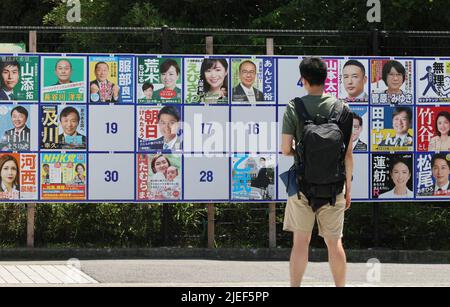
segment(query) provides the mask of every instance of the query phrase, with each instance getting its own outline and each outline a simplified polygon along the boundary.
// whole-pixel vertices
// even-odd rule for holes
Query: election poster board
[[[21,54],[1,53],[0,58],[0,202],[105,202],[166,203],[175,202],[260,203],[285,202],[289,194],[280,176],[292,167],[294,159],[281,153],[283,123],[286,112],[293,112],[293,99],[307,94],[298,66],[306,56],[90,54]],[[412,57],[364,57],[330,56],[322,58],[327,66],[324,94],[343,100],[353,113],[351,149],[354,155],[354,172],[352,180],[352,198],[354,202],[450,201],[450,58]]]

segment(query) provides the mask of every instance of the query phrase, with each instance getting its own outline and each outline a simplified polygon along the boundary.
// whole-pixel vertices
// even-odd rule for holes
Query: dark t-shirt
[[[306,109],[309,115],[313,118],[318,114],[319,115],[328,118],[334,105],[338,100],[334,97],[328,94],[324,94],[320,96],[315,96],[309,95],[302,97]],[[283,120],[282,134],[292,135],[296,141],[297,144],[303,135],[303,122],[300,121],[296,113],[294,101],[292,101],[287,105]],[[346,146],[349,144],[352,134],[353,124],[353,116],[348,106],[344,103],[344,108],[339,123],[339,127],[344,135],[344,142]],[[347,149],[352,150],[352,143]],[[295,157],[295,162],[298,163],[296,155]]]

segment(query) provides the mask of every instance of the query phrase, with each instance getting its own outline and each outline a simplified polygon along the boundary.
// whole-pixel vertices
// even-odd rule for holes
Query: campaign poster
[[[152,151],[165,152],[180,151],[182,147],[182,142],[183,136],[181,128],[181,106],[169,106],[139,106],[137,109],[137,131],[138,151]]]
[[[37,150],[37,140],[36,136],[38,135],[37,118],[37,112],[38,108],[37,105],[18,105],[0,104],[0,151],[30,151]]]
[[[41,59],[41,101],[51,103],[85,103],[87,94],[86,83],[86,57],[78,57],[72,56],[68,57],[56,56],[43,56]]]
[[[39,98],[38,93],[39,80],[38,79],[39,71],[38,67],[39,59],[37,56],[0,56],[0,63],[1,78],[0,87],[0,101],[5,101],[28,102],[33,103],[37,102]]]
[[[137,171],[138,185],[137,189],[138,196],[138,200],[182,200],[182,160],[181,155],[167,154],[139,154],[137,162]]]
[[[417,107],[417,150],[420,152],[433,152],[450,151],[450,107],[438,107],[431,106],[427,107]]]
[[[134,87],[133,80],[134,75],[133,62],[133,57],[127,56],[91,56],[89,59],[89,98],[90,103],[97,103],[104,104],[106,103],[133,104],[133,91]]]
[[[183,74],[182,59],[178,57],[137,57],[137,87],[138,103],[173,104],[182,103]]]
[[[228,104],[230,90],[229,81],[229,60],[225,58],[208,58],[210,57],[200,58],[185,58],[184,62],[185,72],[184,83],[185,81],[185,104],[192,104],[201,103],[210,104]]]
[[[450,59],[446,60],[440,59],[416,59],[416,93],[418,104],[446,104],[450,103]]]
[[[87,155],[83,153],[41,153],[41,200],[86,200],[86,186],[87,166],[86,168]]]
[[[372,199],[410,199],[414,198],[413,187],[414,175],[413,154],[374,154],[372,157]]]
[[[364,106],[350,106],[350,109],[353,114],[352,146],[353,152],[368,152],[369,137],[369,116],[368,107]]]
[[[87,148],[86,125],[86,106],[78,105],[45,105],[41,107],[41,149],[48,150],[54,149],[71,150],[82,150]]]
[[[349,103],[358,104],[367,104],[369,100],[368,80],[369,64],[368,59],[353,59],[331,58],[324,57],[322,59],[327,66],[327,76],[325,83],[324,92],[330,95],[344,100]],[[299,68],[300,64],[304,58],[300,57],[296,59],[278,59],[278,68],[281,73],[278,75],[279,99],[279,104],[287,104],[296,97],[301,97],[308,94],[301,79]]]
[[[449,151],[444,153],[423,153],[417,154],[416,165],[417,170],[416,172],[417,188],[416,197],[431,197],[438,198],[450,196],[450,184],[449,180],[450,172],[450,155]]]
[[[414,61],[409,59],[373,59],[370,61],[371,77],[371,103],[374,105],[384,105],[388,104],[395,105],[410,105],[414,104]]]
[[[356,103],[367,104],[369,101],[369,86],[368,82],[369,68],[369,59],[338,59],[339,67],[339,89],[337,97],[344,100],[348,103]],[[336,60],[330,60],[332,65],[329,66],[329,81],[332,77],[334,78],[336,64]]]
[[[1,171],[0,182],[0,200],[37,200],[38,170],[37,154],[27,154],[9,153],[7,154],[0,154],[0,167]]]
[[[262,155],[253,156],[246,154],[234,154],[232,159],[231,182],[231,198],[234,200],[275,200],[275,169],[276,159],[275,155]]]
[[[383,107],[372,107],[372,114],[371,130],[372,142],[372,151],[378,152],[383,151],[391,152],[408,151],[414,151],[414,137],[413,108],[408,106],[400,106],[394,107],[387,106]]]
[[[232,102],[236,104],[250,104],[254,103],[267,104],[272,104],[276,103],[276,93],[275,89],[276,85],[276,77],[275,58],[262,57],[260,58],[232,58]]]

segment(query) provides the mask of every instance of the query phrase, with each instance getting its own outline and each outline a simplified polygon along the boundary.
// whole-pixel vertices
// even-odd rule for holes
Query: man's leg
[[[309,246],[311,238],[311,233],[299,232],[293,232],[293,247],[291,252],[290,263],[290,279],[291,287],[300,287],[306,268],[308,261]]]
[[[334,238],[324,238],[328,249],[329,262],[335,283],[336,287],[345,287],[346,273],[346,255],[344,249],[342,245],[342,240]]]

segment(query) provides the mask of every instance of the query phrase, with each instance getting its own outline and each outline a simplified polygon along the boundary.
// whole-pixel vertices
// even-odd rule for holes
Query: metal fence
[[[21,42],[29,43],[30,33],[36,32],[38,52],[83,53],[108,53],[219,54],[268,54],[267,38],[273,39],[273,52],[277,55],[337,55],[360,56],[378,55],[401,56],[441,56],[450,55],[450,32],[386,31],[341,31],[226,29],[173,28],[165,26],[160,28],[38,27],[18,27],[0,26],[0,43]],[[165,205],[161,207],[149,207],[148,210],[158,211],[152,216],[160,218],[160,223],[156,226],[143,225],[155,232],[151,237],[157,246],[177,246],[185,244],[192,244],[227,247],[263,247],[290,246],[291,235],[282,231],[282,223],[285,204],[255,204],[247,205],[245,214],[239,215],[234,214],[243,210],[242,204],[218,205],[206,204],[180,207],[176,205]],[[411,246],[432,249],[438,244],[434,239],[440,231],[438,227],[444,227],[447,232],[450,213],[447,203],[433,204],[423,203],[377,204],[355,204],[347,215],[346,224],[358,224],[345,233],[346,240],[355,248],[383,247],[390,248],[407,248],[412,243],[422,242]],[[23,206],[19,205],[18,209],[9,209],[9,213],[0,220],[0,227],[10,223],[12,219],[19,219],[18,224],[26,223]],[[180,221],[181,211],[188,213],[196,218],[192,228],[182,227]],[[23,235],[20,227],[5,232],[10,235]],[[438,219],[438,224],[426,223],[432,219]],[[28,245],[33,246],[33,240],[28,237]],[[36,233],[37,238],[43,238],[43,233]],[[313,241],[313,245],[320,246],[320,241]],[[417,227],[420,223],[426,226]],[[38,219],[43,217],[38,214]]]

